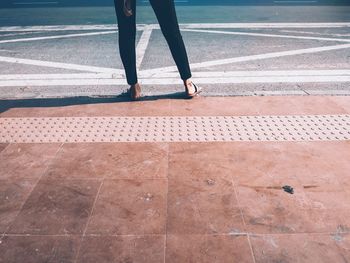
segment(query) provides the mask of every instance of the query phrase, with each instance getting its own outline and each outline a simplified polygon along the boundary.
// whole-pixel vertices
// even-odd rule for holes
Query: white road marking
[[[350,44],[343,44],[341,45],[336,45],[321,47],[310,48],[293,50],[267,53],[263,54],[253,55],[224,59],[208,61],[204,62],[194,63],[190,65],[191,69],[216,66],[249,61],[265,59],[281,57],[295,55],[307,54],[341,49],[350,48]],[[156,68],[142,71],[143,74],[149,74],[147,75],[152,76],[155,74],[163,72],[169,72],[178,70],[176,66],[170,66],[168,67]]]
[[[142,63],[143,59],[145,55],[146,50],[149,43],[150,38],[152,33],[153,26],[146,26],[143,30],[142,34],[139,40],[136,50],[136,64],[137,70],[139,69]]]
[[[73,79],[107,79],[122,78],[123,74],[101,73],[65,73],[67,74],[63,73],[54,74],[56,73],[52,74],[8,74],[0,75],[0,81],[3,80],[42,80],[57,79],[55,80],[62,79],[68,79],[66,80]]]
[[[95,30],[115,30],[119,27],[115,24],[102,24],[100,25],[66,25],[44,26],[18,26],[0,27],[0,32],[14,32],[39,31],[74,31]],[[137,30],[142,30],[146,24],[136,24]]]
[[[333,70],[268,70],[228,71],[203,71],[199,72],[195,71],[193,73],[194,77],[203,78],[220,77],[224,78],[237,77],[272,77],[277,76],[281,77],[292,76],[350,76],[350,69],[339,69]],[[125,74],[99,73],[69,73],[67,74],[8,74],[0,75],[0,81],[3,80],[59,80],[84,79],[114,79],[123,78]],[[159,78],[174,78],[178,77],[178,72],[166,72],[159,74],[155,74],[154,77]],[[141,73],[139,76],[145,78],[148,76]]]
[[[313,0],[306,1],[304,0],[299,0],[301,1],[293,0],[275,0],[274,3],[290,3],[299,4],[304,3],[302,4],[309,3],[316,3],[319,1]]]
[[[32,31],[28,32],[18,32],[12,33],[0,34],[0,39],[1,37],[14,36],[23,35],[34,34],[43,33],[41,32],[35,32]]]
[[[221,34],[236,35],[255,36],[268,37],[285,38],[298,39],[316,40],[329,41],[349,42],[350,42],[350,39],[334,38],[323,38],[319,37],[301,36],[288,35],[270,34],[257,33],[243,32],[222,31],[215,30],[211,30],[191,29],[182,29],[182,31],[196,32]]]
[[[58,4],[58,2],[50,1],[52,2],[46,1],[47,2],[43,1],[38,1],[40,2],[15,2],[12,4],[17,5],[35,5],[50,4]]]
[[[27,38],[21,38],[17,39],[5,40],[0,41],[0,44],[7,43],[23,42],[34,41],[52,39],[70,38],[77,37],[89,36],[100,35],[113,34],[117,31],[104,31],[102,32],[93,32],[89,33],[73,34],[60,35],[52,36],[39,37]]]
[[[4,62],[22,64],[30,65],[47,67],[56,68],[66,69],[77,70],[92,72],[109,73],[121,73],[125,71],[118,69],[108,68],[89,66],[74,64],[62,63],[58,62],[46,61],[39,60],[25,59],[12,57],[8,57],[0,56],[0,62]]]
[[[125,85],[124,70],[64,63],[7,57],[0,57],[0,61],[48,67],[86,71],[95,73],[55,74],[28,74],[0,75],[0,87],[29,86],[58,86],[121,85]],[[349,70],[317,70],[295,71],[242,71],[220,72],[192,72],[198,84],[236,83],[284,83],[307,82],[350,82]],[[207,29],[232,28],[330,28],[350,27],[350,23],[222,23],[218,24],[208,23],[200,24],[179,24],[183,31],[191,31],[207,33],[213,33],[270,37],[275,37],[350,42],[349,39],[326,38],[318,37],[280,35],[245,32],[232,32]],[[115,33],[116,25],[80,25],[74,26],[4,27],[0,27],[0,32],[12,32],[47,31],[76,30],[111,30],[105,31],[42,37],[7,40],[0,41],[2,43],[39,40],[81,36],[108,34]],[[350,44],[339,45],[276,52],[216,60],[191,64],[192,69],[222,65],[241,62],[295,55],[305,54],[349,48]],[[157,85],[182,84],[175,66],[139,71],[140,83],[147,85]],[[160,29],[158,24],[137,24],[137,30],[144,30],[137,46],[137,67],[139,68],[144,57],[150,38],[153,29]]]
[[[341,22],[339,23],[181,23],[179,24],[181,28],[192,28],[196,29],[197,28],[331,28],[350,27],[350,22]],[[67,25],[45,26],[20,26],[0,27],[0,32],[15,31],[53,31],[78,30],[76,31],[85,30],[110,30],[117,29],[117,25],[113,24],[98,24],[96,25]],[[137,29],[142,30],[145,26],[152,25],[154,29],[159,29],[159,24],[137,24]]]
[[[193,29],[200,28],[255,28],[331,28],[346,27],[350,27],[350,23],[348,22],[343,22],[339,23],[197,23],[183,24],[179,24],[184,28],[195,28]]]
[[[193,76],[198,84],[208,84],[247,83],[299,83],[322,82],[350,82],[350,70],[308,70],[302,71],[298,70],[294,71],[243,71],[221,72],[193,72]],[[0,75],[0,87],[21,86],[53,86],[110,85],[125,85],[125,81],[120,74],[118,78],[109,74],[49,74],[45,75],[37,74],[20,74],[16,75]],[[140,83],[145,85],[152,84],[164,85],[175,84],[180,84],[180,80],[177,73],[165,73],[149,78],[139,75]]]
[[[328,89],[322,90],[317,90],[309,89],[304,91],[309,95],[350,95],[350,90],[332,90]]]
[[[308,31],[289,30],[279,30],[280,32],[293,33],[309,34],[312,35],[327,35],[341,37],[349,37],[350,35],[350,34],[341,34],[327,33],[323,33]]]
[[[243,71],[245,70],[239,71],[200,71],[202,72],[194,71],[192,72],[193,76],[201,78],[207,78],[224,77],[222,78],[229,77],[227,78],[234,77],[271,77],[278,76],[282,77],[289,76],[350,76],[350,69],[336,69],[334,70],[253,70]],[[170,78],[179,76],[177,72],[164,72],[166,73],[157,74],[153,75],[158,78]],[[139,74],[143,77],[148,77],[142,74]],[[0,77],[1,80],[1,74]]]

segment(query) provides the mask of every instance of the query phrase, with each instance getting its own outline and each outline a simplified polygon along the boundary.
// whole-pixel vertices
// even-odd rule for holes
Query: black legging
[[[179,71],[182,80],[185,80],[191,77],[191,72],[186,51],[179,27],[175,9],[174,0],[149,0],[155,13],[162,32],[169,46],[173,58]],[[133,15],[128,17],[123,13],[123,0],[114,0],[118,24],[119,46],[120,57],[124,66],[128,84],[132,85],[138,82],[137,76],[136,63],[135,38],[136,38],[136,0],[132,0],[132,5]]]

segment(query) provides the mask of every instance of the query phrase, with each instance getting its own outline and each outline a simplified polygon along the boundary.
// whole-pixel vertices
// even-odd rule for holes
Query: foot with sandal
[[[191,81],[191,79],[186,79],[188,80],[184,80],[185,91],[188,98],[192,98],[199,94],[202,90],[201,88]],[[130,86],[129,93],[132,100],[139,100],[141,97],[141,87],[139,83],[137,83],[135,84]]]

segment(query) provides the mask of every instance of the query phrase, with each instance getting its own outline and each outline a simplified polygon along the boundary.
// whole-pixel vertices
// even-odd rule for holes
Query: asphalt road
[[[350,6],[291,7],[265,6],[177,6],[177,13],[190,61],[194,80],[205,89],[204,95],[264,95],[287,94],[305,95],[310,94],[350,94]],[[112,7],[90,7],[88,8],[32,8],[0,9],[0,98],[18,98],[120,95],[128,89],[118,51],[115,13]],[[143,86],[144,95],[172,94],[183,91],[182,84],[169,50],[158,26],[154,13],[150,6],[137,6],[137,48],[140,82]]]

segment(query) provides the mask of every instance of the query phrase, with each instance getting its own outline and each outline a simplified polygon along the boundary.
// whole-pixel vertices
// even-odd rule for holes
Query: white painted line
[[[115,30],[119,27],[115,24],[103,24],[101,25],[66,25],[44,26],[16,26],[4,27],[0,27],[0,32],[15,32],[20,31],[18,32],[35,31],[74,31],[95,30]],[[144,28],[145,24],[137,24],[137,30],[141,30]]]
[[[12,4],[17,5],[34,5],[49,4],[58,4],[58,2],[52,2],[54,1],[48,2],[49,1],[44,2],[46,1],[40,2],[40,1],[38,2],[15,2]]]
[[[350,27],[350,23],[348,22],[342,22],[340,23],[199,23],[183,24],[179,24],[184,28],[188,28],[188,29],[192,28],[196,29],[203,28],[331,28],[346,27]]]
[[[299,4],[312,3],[316,3],[319,1],[313,0],[308,0],[310,1],[301,0],[299,1],[295,0],[275,0],[274,3],[290,3]]]
[[[350,90],[318,90],[306,89],[305,92],[310,95],[350,95]]]
[[[341,37],[350,37],[350,34],[341,34],[327,33],[323,33],[308,31],[289,30],[279,30],[279,32],[292,33],[308,34],[313,35],[327,35]]]
[[[256,36],[267,37],[285,38],[296,39],[316,40],[329,41],[348,42],[350,42],[350,39],[334,38],[323,38],[319,37],[301,36],[288,35],[268,34],[257,33],[243,32],[236,32],[226,31],[210,30],[190,29],[182,29],[182,31],[196,32],[209,33],[223,34],[234,35]]]
[[[307,95],[307,93],[302,90],[255,90],[257,91],[253,91],[254,95],[275,96],[280,96],[297,95]]]
[[[335,82],[339,83],[342,82],[350,82],[350,72],[347,74],[320,74],[313,73],[301,75],[297,75],[294,71],[293,74],[282,73],[280,76],[277,72],[275,73],[270,72],[264,75],[260,74],[254,75],[252,71],[249,74],[245,73],[227,74],[224,76],[205,76],[206,72],[198,73],[199,72],[192,74],[198,84],[224,84],[255,83],[312,83],[322,82],[326,83]],[[37,86],[78,86],[101,85],[125,85],[126,83],[125,78],[94,78],[91,76],[82,78],[70,78],[66,75],[61,77],[52,76],[52,78],[38,79],[40,78],[30,77],[27,79],[15,79],[3,78],[0,82],[0,87]],[[167,77],[139,78],[139,83],[146,85],[174,85],[181,84],[180,78],[176,76],[172,77]]]
[[[350,44],[343,44],[341,45],[336,45],[321,47],[310,48],[294,50],[274,52],[262,54],[237,57],[225,59],[215,60],[197,63],[190,64],[191,69],[195,69],[199,68],[216,66],[249,61],[257,60],[274,58],[295,55],[307,54],[327,51],[336,50],[350,48]],[[148,74],[148,76],[152,76],[159,73],[175,71],[177,70],[177,66],[170,66],[168,67],[156,68],[142,71],[143,74]]]
[[[142,63],[143,59],[145,55],[146,50],[151,36],[153,27],[151,26],[146,26],[143,31],[138,43],[136,50],[136,66],[138,71]]]
[[[193,78],[214,78],[218,77],[222,78],[243,77],[250,77],[254,78],[259,77],[296,77],[311,76],[309,77],[326,76],[330,77],[333,76],[350,76],[350,69],[339,69],[335,70],[275,70],[265,71],[261,70],[253,71],[255,70],[247,71],[216,71],[192,72]],[[0,75],[0,81],[3,80],[58,80],[103,79],[120,79],[124,78],[124,74],[100,73],[72,73],[70,74],[10,74]],[[178,78],[178,72],[164,72],[166,73],[157,74],[152,77],[159,78]],[[141,74],[138,75],[142,78],[148,78],[142,74]]]
[[[0,41],[0,44],[7,43],[25,42],[32,41],[57,39],[67,38],[91,36],[100,35],[113,34],[117,31],[106,31],[102,32],[93,32],[89,33],[73,34],[62,35],[50,36],[41,37],[25,38],[14,39],[8,40],[4,40]]]
[[[195,29],[204,28],[329,28],[350,27],[350,22],[341,22],[339,23],[181,23],[179,24],[181,28]],[[45,26],[20,26],[0,27],[0,32],[9,31],[49,31],[84,30],[110,30],[117,29],[117,24],[97,24],[95,25],[67,25]],[[154,29],[159,29],[159,24],[137,24],[137,29],[141,30],[147,25],[152,25]]]
[[[262,70],[238,71],[206,71],[202,72],[194,71],[192,73],[193,77],[200,78],[211,78],[222,77],[222,78],[229,77],[227,78],[234,77],[273,77],[277,76],[281,77],[290,76],[350,76],[350,69],[339,69],[333,70],[270,70],[266,71]],[[161,78],[174,78],[178,76],[178,72],[166,72],[162,73],[153,75],[154,77]],[[148,75],[140,74],[141,77],[146,77]],[[1,80],[1,74],[0,77]]]
[[[0,75],[0,80],[50,80],[55,79],[53,80],[65,79],[69,80],[76,79],[108,79],[123,78],[124,74],[101,73],[100,73],[66,73],[62,74],[8,74]]]
[[[77,70],[92,72],[107,73],[115,73],[119,74],[125,71],[122,71],[124,70],[109,68],[104,68],[100,67],[88,66],[74,64],[62,63],[58,62],[46,61],[27,59],[18,58],[12,57],[8,57],[0,56],[0,62],[4,62],[22,64],[38,66],[56,68],[66,69]]]
[[[14,33],[0,34],[0,37],[14,36],[23,35],[34,34],[43,33],[41,32],[35,32],[31,31],[29,32],[18,32]]]

